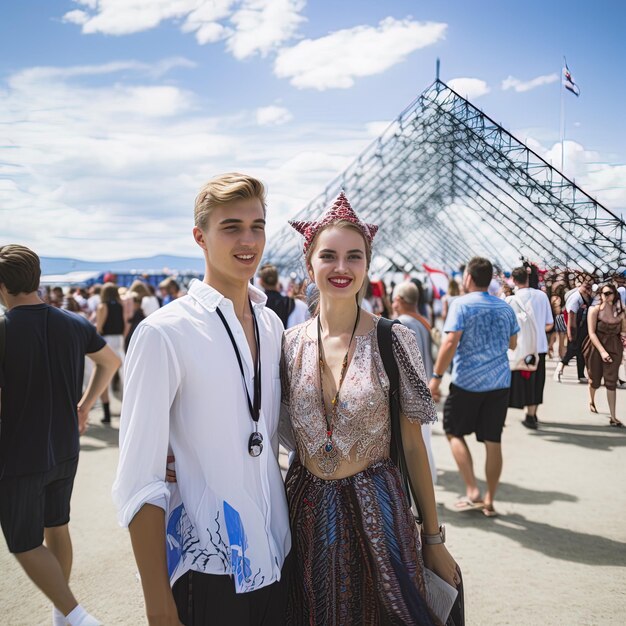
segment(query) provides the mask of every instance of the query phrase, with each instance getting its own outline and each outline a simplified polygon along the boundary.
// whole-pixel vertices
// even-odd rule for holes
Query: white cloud
[[[501,89],[503,90],[513,89],[517,92],[524,92],[529,91],[538,87],[556,82],[559,80],[559,76],[556,72],[551,74],[539,76],[527,81],[522,81],[512,76],[510,76],[502,81]]]
[[[75,9],[64,14],[63,20],[69,23],[80,25],[84,34],[126,35],[152,29],[167,21],[175,21],[185,33],[194,33],[197,41],[201,45],[226,39],[228,50],[238,59],[244,59],[257,54],[264,56],[297,35],[297,29],[304,19],[300,14],[306,4],[304,0],[80,0],[74,0],[85,9]]]
[[[79,10],[73,10],[68,12],[63,16],[63,20],[69,23],[80,25],[85,24],[89,19],[89,15],[85,11]]]
[[[285,124],[293,119],[291,112],[286,108],[274,105],[270,105],[270,106],[258,108],[256,112],[256,118],[258,126],[275,126]]]
[[[447,25],[442,23],[413,21],[409,19],[399,20],[387,16],[377,27],[362,26],[336,31],[326,36],[316,39],[308,39],[301,41],[292,47],[279,50],[275,63],[274,71],[278,77],[290,79],[291,84],[299,88],[311,88],[322,90],[333,88],[349,88],[354,84],[355,78],[376,75],[405,60],[410,53],[435,43],[444,37]]]
[[[245,59],[259,52],[263,57],[277,47],[296,36],[298,27],[305,20],[300,14],[305,5],[304,0],[249,0],[232,16],[231,21],[235,26],[235,30],[228,40],[227,47],[237,59]]]
[[[269,233],[283,224],[285,219],[307,203],[371,141],[363,128],[348,129],[331,125],[257,126],[255,117],[244,110],[223,117],[208,116],[195,93],[153,80],[159,69],[169,64],[166,60],[152,66],[129,60],[91,66],[28,68],[0,83],[0,118],[6,123],[0,150],[0,220],[3,240],[25,243],[42,254],[97,259],[127,258],[164,252],[185,255],[199,254],[190,235],[193,199],[200,186],[214,174],[224,171],[243,170],[264,180],[270,189]],[[100,76],[96,85],[89,76]]]
[[[366,130],[369,135],[373,137],[378,137],[382,135],[386,129],[390,126],[391,122],[389,121],[374,121],[366,124]]]
[[[466,99],[471,100],[489,93],[490,89],[486,82],[480,79],[461,77],[447,81],[448,86]]]

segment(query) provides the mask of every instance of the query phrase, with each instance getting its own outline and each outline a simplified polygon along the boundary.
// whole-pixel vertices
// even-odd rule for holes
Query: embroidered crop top
[[[368,465],[389,456],[391,433],[388,398],[389,383],[378,347],[376,325],[368,334],[354,336],[356,344],[339,396],[337,416],[333,434],[333,450],[331,454],[324,450],[326,439],[326,424],[320,388],[317,341],[307,335],[307,328],[315,319],[287,330],[284,335],[281,368],[282,385],[281,440],[286,447],[296,448],[303,464],[313,464],[323,476],[332,476],[342,464],[367,461]],[[436,410],[427,383],[420,351],[413,331],[400,324],[394,324],[392,335],[393,352],[400,371],[400,410],[410,421],[424,424],[437,421]]]

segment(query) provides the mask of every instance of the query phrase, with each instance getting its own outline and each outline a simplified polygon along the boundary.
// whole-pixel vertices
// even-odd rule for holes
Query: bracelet
[[[443,378],[443,375],[434,373],[431,376],[432,380],[433,379],[439,380]]]
[[[446,534],[444,524],[439,527],[439,532],[435,534],[429,534],[421,533],[422,540],[425,545],[430,545],[445,544]]]

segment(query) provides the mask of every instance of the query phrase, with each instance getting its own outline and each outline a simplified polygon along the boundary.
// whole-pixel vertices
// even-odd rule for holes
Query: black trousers
[[[575,340],[568,343],[566,352],[561,362],[565,366],[567,366],[572,358],[576,356],[578,378],[584,378],[585,362],[582,353],[582,345],[585,339],[588,335],[588,331],[586,323],[581,327],[577,329],[577,335]]]
[[[288,556],[282,568],[281,580],[272,584],[254,591],[236,595],[233,581],[229,575],[214,575],[190,571],[177,580],[172,589],[180,620],[185,626],[284,626],[288,589],[291,573],[290,556]]]

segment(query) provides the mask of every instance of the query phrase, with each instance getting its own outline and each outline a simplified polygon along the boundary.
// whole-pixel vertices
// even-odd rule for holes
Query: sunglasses
[[[602,295],[606,296],[613,295],[613,292],[611,291],[601,291]]]

